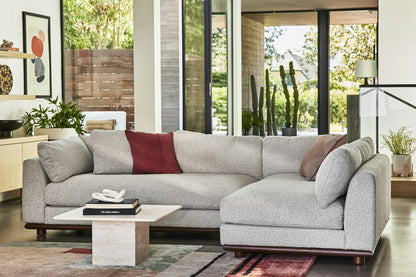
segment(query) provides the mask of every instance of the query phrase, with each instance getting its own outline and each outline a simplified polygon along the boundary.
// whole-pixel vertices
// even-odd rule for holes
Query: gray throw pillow
[[[94,168],[94,174],[132,174],[133,166],[133,160],[130,145],[127,139],[124,131],[118,130],[114,131],[102,130],[92,130],[90,137],[93,152]]]
[[[77,136],[73,136],[65,139],[46,142],[40,142],[38,145],[38,153],[40,161],[46,172],[49,178],[53,182],[61,182],[74,175],[90,172],[93,170],[93,161],[92,156],[84,142]]]
[[[350,180],[361,165],[369,160],[374,154],[374,144],[371,138],[366,137],[347,144],[346,144],[332,151],[325,159],[322,163],[316,175],[315,190],[317,201],[320,207],[325,208],[327,207],[338,198],[346,193]]]

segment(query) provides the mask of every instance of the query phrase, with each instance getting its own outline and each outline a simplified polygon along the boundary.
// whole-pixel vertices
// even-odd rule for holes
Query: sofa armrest
[[[391,177],[390,160],[386,155],[376,154],[374,157],[360,167],[351,180],[349,186],[346,197],[344,217],[344,227],[346,238],[346,249],[374,251],[383,230],[389,218],[391,210]]]
[[[45,187],[50,181],[43,167],[38,158],[30,159],[24,161],[23,168],[23,178],[22,201],[23,219],[25,223],[44,223],[45,219]]]

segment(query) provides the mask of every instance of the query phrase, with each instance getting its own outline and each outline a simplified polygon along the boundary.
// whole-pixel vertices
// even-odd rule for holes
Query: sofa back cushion
[[[209,135],[186,131],[176,131],[174,134],[174,145],[176,157],[179,165],[184,173],[218,173],[241,174],[252,176],[258,179],[262,178],[262,137],[246,136],[242,137],[234,136]]]
[[[93,161],[92,156],[84,142],[77,136],[66,138],[67,139],[45,142],[40,142],[38,145],[38,155],[41,163],[50,180],[53,182],[61,182],[74,175],[90,172],[93,170]]]
[[[341,146],[330,153],[322,163],[317,173],[315,185],[315,192],[318,203],[324,209],[338,198],[346,193],[350,180],[358,169],[363,164],[373,157],[375,153],[374,148],[374,143],[371,138],[365,137],[348,144]]]
[[[287,173],[298,173],[300,166],[305,155],[313,144],[318,140],[320,136],[300,136],[294,137],[274,136],[270,136],[263,139],[263,176],[265,177],[276,174]]]
[[[133,160],[130,145],[126,137],[124,130],[116,130],[112,131],[102,130],[92,130],[90,137],[93,152],[94,168],[94,174],[131,174],[133,167]]]

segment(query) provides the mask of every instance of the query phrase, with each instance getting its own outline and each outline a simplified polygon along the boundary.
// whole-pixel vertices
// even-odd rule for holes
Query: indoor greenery
[[[383,142],[383,146],[387,148],[391,151],[393,155],[408,155],[414,153],[416,149],[416,138],[411,136],[411,131],[407,131],[408,127],[402,127],[395,131],[389,130],[389,134],[382,135]]]
[[[30,112],[26,112],[23,117],[25,129],[27,135],[33,135],[33,128],[73,128],[80,135],[85,133],[83,126],[85,115],[80,112],[82,111],[78,109],[77,104],[73,102],[65,103],[63,101],[59,101],[57,96],[55,99],[47,98],[48,104],[47,106],[43,107],[40,104],[38,108],[33,108]]]

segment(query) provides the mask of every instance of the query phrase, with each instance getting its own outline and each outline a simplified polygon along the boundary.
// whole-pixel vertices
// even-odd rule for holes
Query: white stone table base
[[[149,257],[149,223],[133,222],[122,222],[92,221],[92,265],[119,265],[134,266],[145,260]]]
[[[83,220],[92,222],[92,254],[93,258],[92,263],[95,265],[123,265],[134,266],[145,260],[149,257],[149,223],[154,222],[182,208],[180,205],[142,205],[142,210],[136,215],[99,215],[85,216],[82,214],[84,207],[78,208],[54,217],[55,220],[72,220],[76,221]]]

